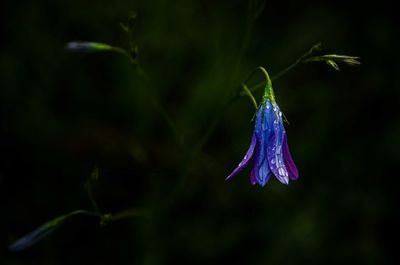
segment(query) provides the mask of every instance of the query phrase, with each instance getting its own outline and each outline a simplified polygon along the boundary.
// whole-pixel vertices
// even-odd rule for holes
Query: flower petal
[[[266,158],[266,151],[262,144],[265,141],[261,141],[259,145],[257,147],[257,152],[254,159],[255,159],[254,165],[250,175],[250,181],[253,185],[257,183],[261,186],[263,187],[266,185],[272,174],[271,170],[270,170],[268,165],[268,161]]]
[[[273,107],[274,111],[269,120],[269,126],[273,126],[273,135],[268,144],[267,152],[268,154],[268,160],[269,166],[271,170],[278,180],[282,183],[287,185],[289,182],[289,175],[284,162],[282,146],[283,140],[285,134],[285,130],[283,124],[282,115],[278,106],[275,102]]]
[[[251,185],[253,185],[257,184],[257,173],[258,175],[256,168],[257,167],[253,167],[253,168],[250,173],[250,181]],[[257,149],[257,146],[256,147]]]
[[[253,155],[255,147],[256,147],[256,137],[254,133],[253,135],[250,146],[243,159],[239,164],[237,168],[226,178],[226,180],[230,180],[232,177],[236,175],[240,172],[247,166],[251,159]]]
[[[260,155],[260,147],[261,149],[260,141],[259,137],[261,128],[261,120],[262,114],[258,114],[261,112],[258,112],[256,122],[254,134],[256,140],[256,144],[254,152],[253,167],[250,173],[250,183],[253,185],[257,184],[258,182],[259,175],[257,163],[258,164],[260,163],[259,159]]]
[[[287,136],[285,133],[284,135],[282,149],[283,147],[283,158],[286,168],[288,171],[290,180],[297,180],[299,176],[297,168],[291,156],[288,146],[287,140]]]
[[[267,126],[266,120],[268,117],[268,112],[272,111],[272,107],[267,104],[261,106],[257,116],[255,133],[257,138],[257,148],[256,153],[254,159],[254,165],[253,169],[251,173],[251,182],[255,181],[261,186],[265,186],[272,174],[272,173],[268,165],[267,154],[267,145],[272,133],[271,128]]]

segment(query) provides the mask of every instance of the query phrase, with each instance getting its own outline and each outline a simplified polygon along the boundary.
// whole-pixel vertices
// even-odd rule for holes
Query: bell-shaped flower
[[[267,84],[262,102],[257,111],[256,116],[255,127],[250,146],[245,156],[238,166],[225,180],[229,180],[243,170],[247,165],[252,164],[253,167],[250,173],[250,182],[254,185],[258,183],[261,186],[265,186],[272,174],[283,184],[288,184],[290,180],[294,180],[298,179],[298,171],[289,151],[286,132],[283,124],[282,113],[274,98],[271,82],[267,75]]]

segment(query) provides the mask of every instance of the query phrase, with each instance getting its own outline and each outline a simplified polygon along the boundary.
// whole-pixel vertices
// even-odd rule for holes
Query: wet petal
[[[297,180],[299,175],[298,176],[298,171],[296,166],[292,158],[288,147],[287,138],[286,134],[285,133],[283,140],[283,146],[282,144],[283,152],[283,157],[286,168],[288,171],[290,180]]]
[[[261,157],[263,156],[259,156],[261,161],[258,161],[258,163],[254,165],[254,167],[252,173],[252,175],[253,173],[258,184],[263,187],[266,185],[270,178],[272,174],[272,173],[268,165],[268,162],[266,158],[266,152],[264,152],[265,154],[263,157],[265,158],[261,160]]]
[[[243,159],[239,164],[237,168],[226,178],[226,180],[230,180],[230,179],[241,171],[247,166],[251,159],[253,155],[255,147],[256,147],[256,137],[254,133],[252,139],[250,146]]]
[[[250,177],[250,181],[251,185],[253,185],[257,184],[257,173],[258,175],[256,168],[257,167],[253,167],[252,171],[251,169]]]
[[[259,110],[257,111],[256,118],[254,133],[253,137],[255,137],[256,143],[255,149],[254,152],[254,159],[253,167],[250,173],[250,182],[253,186],[254,185],[258,183],[259,175],[258,166],[256,165],[260,164],[260,135],[262,131],[262,122],[263,112],[264,106],[260,106]]]
[[[257,151],[254,158],[254,165],[253,169],[251,173],[251,178],[255,179],[260,186],[265,186],[272,174],[272,173],[268,165],[267,154],[267,145],[269,140],[271,136],[272,131],[270,127],[268,127],[266,120],[268,117],[268,112],[272,111],[272,107],[267,104],[260,107],[261,113],[258,114],[256,125],[256,129],[255,133],[257,138]]]
[[[273,120],[272,124],[273,128],[273,135],[268,143],[267,152],[269,166],[271,170],[276,177],[281,183],[285,184],[289,184],[289,175],[284,162],[282,146],[283,140],[285,134],[285,130],[283,124],[282,115],[278,105],[274,102],[274,111],[271,115],[271,119],[269,119],[269,124]]]
[[[263,136],[261,139],[256,139],[259,141],[256,148],[257,148],[254,158],[254,165],[250,175],[250,180],[252,184],[258,183],[262,187],[266,185],[272,174],[272,173],[269,168],[266,153],[265,146],[265,141]]]
[[[254,160],[253,167],[250,173],[250,182],[253,186],[254,185],[258,183],[258,167],[255,165],[258,163],[258,159],[260,151],[260,146],[259,141],[256,145],[254,152]]]

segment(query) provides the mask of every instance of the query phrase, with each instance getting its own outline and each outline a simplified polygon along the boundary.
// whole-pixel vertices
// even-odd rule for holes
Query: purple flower
[[[293,161],[289,151],[286,134],[283,123],[282,114],[274,99],[271,85],[263,97],[263,102],[258,109],[256,116],[255,128],[249,149],[243,159],[238,166],[225,180],[229,180],[243,170],[248,164],[252,163],[253,167],[250,174],[250,181],[254,186],[257,182],[261,186],[265,186],[272,174],[283,184],[288,184],[290,180],[298,180],[298,171]]]

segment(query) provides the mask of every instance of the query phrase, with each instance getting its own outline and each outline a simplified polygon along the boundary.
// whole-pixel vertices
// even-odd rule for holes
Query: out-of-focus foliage
[[[298,2],[267,1],[257,19],[248,19],[248,1],[184,1],[143,1],[59,1],[41,0],[22,3],[9,1],[2,10],[0,62],[0,210],[0,264],[212,264],[323,264],[327,263],[380,264],[395,263],[395,246],[392,242],[398,235],[397,187],[400,129],[397,107],[399,100],[398,27],[396,9],[388,2],[362,6],[348,1]],[[340,66],[340,73],[324,64],[304,64],[274,82],[274,89],[281,108],[290,122],[287,128],[291,153],[299,169],[300,179],[286,187],[273,180],[263,189],[249,185],[247,171],[228,183],[224,181],[248,147],[253,129],[254,107],[247,97],[236,100],[225,109],[220,107],[255,67],[264,65],[273,76],[320,40],[326,53],[357,55],[363,60],[360,67]],[[91,205],[83,185],[96,164],[100,173],[92,192],[101,213],[114,213],[139,208],[150,212],[149,218],[124,218],[101,226],[95,217],[73,218],[49,237],[24,252],[11,253],[6,250],[12,242],[54,217],[79,209],[89,209]],[[138,47],[134,51],[143,73],[125,57],[114,53],[69,53],[64,48],[66,42],[79,40],[110,44],[128,49],[132,43]],[[137,14],[132,39],[120,28],[132,11]],[[217,115],[222,115],[218,123],[212,123]],[[254,96],[259,99],[262,91],[257,91]]]

